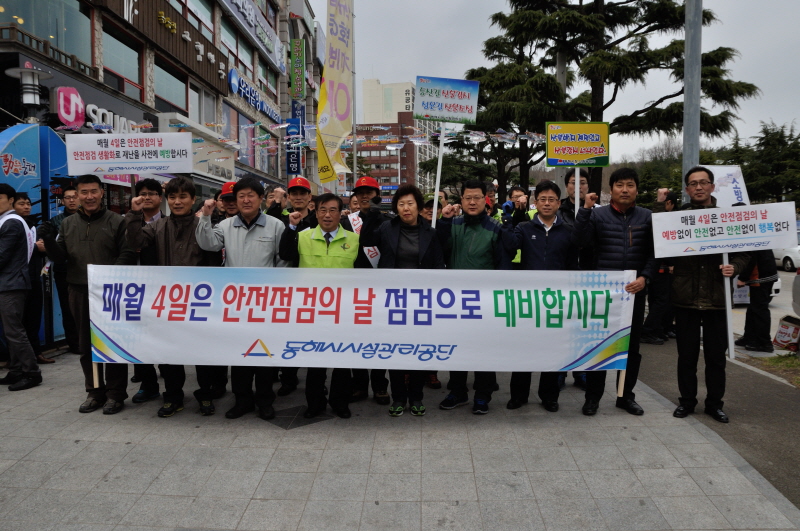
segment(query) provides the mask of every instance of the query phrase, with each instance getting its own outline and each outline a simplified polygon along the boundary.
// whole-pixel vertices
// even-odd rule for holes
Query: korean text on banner
[[[554,167],[565,166],[570,167],[593,167],[609,165],[609,124],[602,122],[565,122],[555,123],[547,122],[546,127],[546,137],[547,167]]]
[[[70,175],[93,174],[181,173],[191,173],[193,169],[192,133],[147,133],[129,135],[100,134],[94,135],[67,135],[66,140],[68,171]]]
[[[439,78],[418,76],[416,80],[417,93],[414,102],[414,119],[469,124],[475,124],[477,114],[479,82],[456,79]]]
[[[750,203],[749,195],[744,180],[742,172],[740,167],[735,165],[728,166],[720,165],[706,165],[705,167],[712,171],[714,175],[714,190],[712,194],[717,200],[717,204],[721,206],[729,206],[741,202],[748,204]]]
[[[318,143],[317,150],[325,149],[331,162],[335,165],[341,161],[340,146],[352,129],[353,111],[352,107],[353,93],[353,42],[352,38],[353,20],[353,0],[329,1],[327,9],[327,47],[319,98],[317,123],[322,141]]]
[[[510,271],[492,280],[482,271],[405,270],[402,275],[389,275],[377,270],[267,268],[218,268],[93,266],[88,268],[93,359],[97,362],[370,368],[440,370],[547,371],[625,369],[634,298],[623,289],[635,276],[635,271]],[[497,348],[497,337],[516,348]]]
[[[302,100],[306,98],[305,81],[306,64],[305,53],[305,41],[302,39],[291,39],[291,56],[290,60],[291,84],[290,97],[295,100]]]
[[[656,258],[680,256],[686,256],[793,247],[797,245],[795,203],[791,202],[760,205],[682,211],[653,214],[653,233]]]

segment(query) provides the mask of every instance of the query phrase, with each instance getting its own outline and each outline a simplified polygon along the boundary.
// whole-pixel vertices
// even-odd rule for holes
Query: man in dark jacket
[[[195,200],[196,191],[193,183],[185,177],[175,177],[168,182],[164,191],[171,213],[150,224],[143,223],[145,197],[132,198],[131,209],[126,215],[127,239],[131,249],[150,249],[158,266],[221,266],[221,256],[219,252],[204,251],[198,246],[195,233],[200,219],[190,211]],[[159,368],[164,379],[163,405],[157,412],[158,417],[170,417],[184,408],[185,369],[183,365],[160,364]],[[224,389],[227,383],[227,366],[211,366],[199,365],[195,368],[200,389],[193,393],[200,406],[200,413],[206,416],[215,413],[213,401],[215,390]]]
[[[62,319],[62,324],[69,351],[76,354],[80,353],[77,328],[69,306],[69,297],[66,276],[66,265],[53,264],[51,268],[52,277],[56,287]],[[79,207],[78,193],[74,186],[69,185],[62,188],[62,203],[64,207],[63,212],[43,223],[39,230],[45,233],[58,234],[63,220],[76,213]]]
[[[530,222],[524,209],[518,209],[512,218],[513,232],[510,224],[503,225],[503,242],[509,250],[514,252],[521,250],[520,264],[523,270],[574,270],[578,268],[578,257],[577,248],[571,242],[573,226],[567,223],[557,214],[559,205],[560,189],[553,181],[545,180],[538,183],[534,192],[536,213]],[[540,376],[538,395],[547,411],[554,412],[558,411],[559,383],[559,372],[543,372]],[[513,372],[510,384],[511,398],[507,404],[507,409],[517,409],[528,402],[531,382],[531,372]]]
[[[598,194],[590,193],[586,195],[584,206],[579,210],[572,242],[581,247],[594,243],[597,270],[636,270],[637,279],[625,286],[626,291],[634,295],[634,305],[631,326],[623,396],[616,399],[616,406],[634,415],[643,415],[643,410],[635,401],[634,387],[637,381],[641,358],[639,346],[645,308],[646,284],[654,275],[655,266],[651,211],[635,205],[639,181],[637,172],[630,168],[620,168],[612,173],[609,180],[611,191],[611,204],[594,209]],[[606,371],[588,371],[587,378],[586,400],[582,409],[583,415],[595,415],[605,387]]]
[[[23,219],[14,212],[13,204],[17,194],[15,189],[6,183],[0,183],[0,316],[9,349],[9,373],[0,380],[0,384],[7,385],[10,391],[25,390],[39,385],[42,381],[41,371],[38,366],[36,356],[28,338],[23,320],[25,301],[31,287],[31,281],[28,263],[34,248],[35,237]]]
[[[353,213],[342,221],[342,226],[347,230],[358,234],[375,231],[385,222],[393,218],[383,212],[375,206],[380,203],[380,187],[377,181],[369,176],[363,176],[357,180],[353,192],[358,200],[359,211],[357,215]],[[387,378],[385,369],[353,369],[353,395],[352,402],[368,398],[368,390],[370,383],[375,401],[381,405],[389,405],[390,399],[388,392],[389,382]],[[360,244],[358,257],[355,263],[354,268],[373,268],[378,266],[377,248]]]
[[[674,314],[670,300],[671,283],[672,281],[671,262],[670,258],[662,258],[657,261],[658,268],[648,287],[648,314],[643,326],[641,342],[651,344],[662,345],[670,336],[674,337],[672,322],[674,318]],[[677,194],[666,188],[660,188],[657,193],[657,199],[652,208],[652,213],[671,212],[677,207]]]
[[[442,212],[442,217],[437,224],[437,234],[442,242],[447,266],[452,269],[493,270],[500,269],[510,271],[512,254],[505,249],[502,241],[500,224],[485,213],[487,183],[471,179],[462,184],[462,205],[464,216],[455,217],[455,207],[447,204]],[[486,414],[496,383],[496,373],[476,371],[474,383],[475,394],[472,410],[474,414]],[[439,404],[441,409],[449,410],[469,403],[467,381],[467,371],[450,371],[450,394]]]
[[[769,305],[773,284],[779,278],[773,251],[768,249],[750,252],[750,259],[744,270],[739,274],[737,282],[738,288],[749,284],[749,302],[746,315],[743,335],[734,342],[738,346],[743,346],[749,351],[765,352],[769,353],[774,351],[770,332],[771,324],[771,315]]]
[[[725,389],[725,355],[728,344],[728,334],[725,311],[725,289],[731,289],[726,277],[734,277],[744,270],[749,259],[749,253],[735,253],[730,255],[730,264],[723,264],[721,255],[704,255],[673,258],[672,302],[675,307],[676,344],[678,351],[678,385],[680,393],[679,404],[672,415],[678,418],[683,418],[692,413],[697,403],[697,368],[702,330],[702,337],[707,393],[704,412],[719,422],[726,423],[730,420],[722,409]],[[697,166],[689,170],[683,179],[691,202],[681,210],[699,210],[716,207],[716,200],[711,194],[714,189],[714,175],[709,169]]]
[[[127,244],[125,237],[125,223],[123,217],[103,207],[103,191],[100,179],[94,175],[82,175],[77,178],[77,188],[81,206],[76,214],[64,219],[57,241],[52,233],[42,235],[48,255],[55,263],[67,263],[70,306],[78,328],[82,369],[85,377],[85,386],[88,396],[78,410],[82,413],[88,413],[102,407],[104,414],[115,414],[123,409],[127,385],[128,364],[121,363],[98,364],[99,387],[94,387],[91,345],[87,266],[91,264],[100,265],[135,265],[136,253]]]

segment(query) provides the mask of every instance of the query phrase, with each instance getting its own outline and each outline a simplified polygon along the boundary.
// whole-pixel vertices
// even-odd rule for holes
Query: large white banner
[[[635,271],[562,271],[356,270],[335,269],[88,266],[93,357],[95,362],[367,368],[434,370],[537,371],[625,369],[634,299],[623,288],[635,278]]]
[[[93,174],[186,173],[191,173],[193,169],[192,133],[155,133],[150,134],[115,135],[111,134],[83,135],[67,135],[66,140],[68,171],[70,175]]]
[[[653,214],[652,219],[656,258],[679,256],[686,256],[793,247],[797,245],[795,203],[791,202],[734,207],[677,211]]]

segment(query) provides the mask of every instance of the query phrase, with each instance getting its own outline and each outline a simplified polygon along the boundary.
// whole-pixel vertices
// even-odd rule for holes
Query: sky
[[[482,45],[485,40],[500,33],[488,18],[495,12],[509,10],[506,0],[354,0],[357,109],[360,105],[361,80],[376,78],[383,83],[414,82],[417,75],[461,79],[469,68],[493,65],[483,57]],[[779,125],[795,123],[800,114],[798,91],[800,75],[795,58],[800,40],[800,35],[796,30],[796,21],[800,19],[800,0],[704,0],[703,7],[714,12],[719,21],[704,28],[702,39],[703,53],[722,46],[735,48],[741,54],[730,66],[731,79],[753,83],[761,89],[760,97],[743,102],[735,113],[741,118],[734,123],[740,136],[746,140],[758,133],[761,122],[773,121]],[[633,111],[677,89],[666,76],[653,75],[642,85],[633,86],[620,93],[615,103],[606,110],[606,119]],[[638,150],[658,144],[660,138],[612,135],[610,142],[611,162],[636,158]],[[324,22],[327,0],[308,0],[317,20]],[[700,142],[705,146],[723,146],[731,139],[704,139]],[[672,38],[683,39],[682,33],[661,41],[664,45]],[[656,40],[650,46],[660,45]]]

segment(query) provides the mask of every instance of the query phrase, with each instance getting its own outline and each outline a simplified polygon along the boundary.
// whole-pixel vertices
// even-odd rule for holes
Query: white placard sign
[[[727,207],[740,202],[750,203],[748,192],[744,180],[742,172],[739,166],[732,166],[712,165],[706,167],[714,173],[714,182],[715,188],[712,194],[717,200],[719,206]]]
[[[792,247],[797,244],[795,202],[785,202],[748,206],[687,210],[652,214],[655,258],[715,254]]]
[[[66,138],[68,169],[70,175],[93,174],[186,173],[191,173],[193,170],[192,133],[155,133],[150,134],[116,135],[109,134],[69,135]]]

